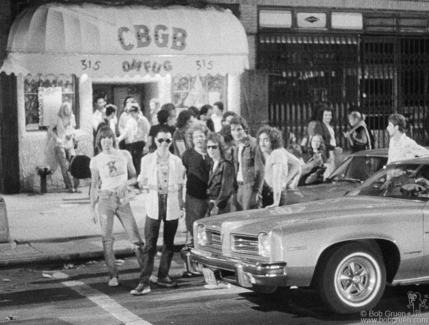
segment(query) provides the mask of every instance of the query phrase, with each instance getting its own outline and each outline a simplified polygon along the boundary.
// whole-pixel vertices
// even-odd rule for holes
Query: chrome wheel
[[[350,305],[359,306],[367,303],[367,299],[379,290],[380,285],[381,271],[376,261],[370,255],[363,253],[356,253],[345,258],[338,266],[335,273],[335,289],[341,300]]]
[[[375,245],[371,246],[364,243],[356,242],[350,242],[335,248],[331,252],[326,258],[321,261],[320,272],[317,279],[319,292],[324,303],[333,311],[340,314],[355,313],[374,308],[381,298],[384,291],[386,280],[386,272],[381,253]]]

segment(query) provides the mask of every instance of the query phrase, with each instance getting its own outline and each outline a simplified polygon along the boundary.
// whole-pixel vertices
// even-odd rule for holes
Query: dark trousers
[[[197,220],[202,218],[206,216],[208,212],[209,205],[209,201],[205,199],[198,199],[186,194],[185,208],[186,212],[186,217],[185,219],[187,231],[187,245],[193,246],[193,223]]]
[[[143,141],[137,141],[139,142],[130,143],[125,145],[125,149],[131,153],[133,164],[136,170],[137,175],[141,174],[140,173],[141,161],[143,154],[143,150],[145,146],[145,142]]]
[[[174,253],[174,239],[178,226],[178,219],[174,220],[166,220],[167,204],[167,195],[158,195],[159,205],[159,214],[158,221],[147,216],[144,233],[146,242],[143,248],[143,268],[140,283],[147,285],[149,285],[149,279],[152,273],[154,265],[154,259],[156,252],[157,244],[161,222],[164,221],[163,243],[162,253],[158,271],[158,278],[161,279],[167,277],[168,275],[171,263]]]

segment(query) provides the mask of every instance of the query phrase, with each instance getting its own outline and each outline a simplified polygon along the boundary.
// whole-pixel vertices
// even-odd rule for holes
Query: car
[[[419,284],[429,282],[429,180],[429,158],[420,158],[391,164],[372,176],[345,196],[329,199],[283,206],[275,208],[236,212],[197,220],[194,224],[195,247],[182,251],[182,256],[187,262],[187,268],[194,267],[198,272],[202,272],[207,282],[220,280],[232,282],[240,286],[269,294],[282,287],[309,287],[317,290],[326,306],[336,313],[345,314],[373,309],[382,297],[386,284],[397,285]]]
[[[294,190],[288,190],[288,204],[300,203],[342,196],[355,188],[381,168],[387,164],[388,156],[388,148],[375,149],[355,152],[350,155],[338,166],[324,182],[319,184],[300,186]]]

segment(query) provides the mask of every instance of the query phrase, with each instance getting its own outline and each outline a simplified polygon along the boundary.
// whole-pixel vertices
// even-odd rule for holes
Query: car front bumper
[[[181,258],[185,261],[185,265],[188,271],[195,269],[201,273],[204,267],[208,268],[214,271],[221,270],[229,271],[235,273],[235,283],[243,287],[250,288],[254,285],[265,286],[287,286],[287,277],[286,262],[265,263],[257,263],[253,264],[237,259],[214,255],[208,252],[200,251],[192,248],[181,251]],[[225,278],[225,280],[230,281],[229,279]]]

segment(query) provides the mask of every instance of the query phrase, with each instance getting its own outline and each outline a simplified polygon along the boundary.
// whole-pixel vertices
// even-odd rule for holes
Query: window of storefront
[[[73,111],[76,116],[77,124],[78,120],[77,85],[76,78],[73,76],[59,75],[61,76],[47,75],[27,75],[24,80],[25,117],[26,131],[39,130],[46,130],[49,126],[51,116],[55,116],[62,102],[68,101],[72,104]]]
[[[218,75],[214,76],[209,75],[205,76],[175,76],[172,80],[172,103],[178,108],[183,108],[192,106],[196,106],[198,108],[205,104],[212,104],[217,101],[226,102],[227,80],[225,76]]]

